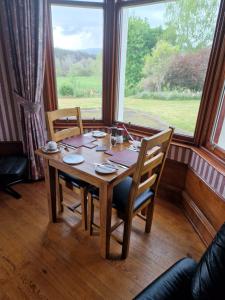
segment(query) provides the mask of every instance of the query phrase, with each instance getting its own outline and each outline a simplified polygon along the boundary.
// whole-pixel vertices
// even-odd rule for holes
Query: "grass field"
[[[200,102],[199,100],[163,100],[147,99],[125,98],[124,109],[124,121],[139,125],[162,129],[163,129],[169,125],[175,126],[177,132],[184,134],[193,135]],[[82,110],[82,119],[101,119],[101,100],[98,98],[59,98],[59,108],[64,108],[69,107],[80,106]]]
[[[57,84],[58,92],[60,95],[60,90],[63,85],[68,85],[72,87],[74,91],[74,96],[78,97],[83,95],[88,96],[94,95],[98,96],[101,95],[102,91],[101,84],[102,79],[98,77],[94,76],[83,77],[81,76],[70,76],[62,77],[58,76],[57,79]]]
[[[160,129],[163,129],[171,125],[175,127],[177,132],[184,134],[193,135],[195,127],[200,101],[201,100],[193,99],[193,96],[186,96],[186,94],[177,94],[172,92],[171,95],[173,100],[166,100],[165,94],[161,96],[162,93],[157,95],[159,99],[152,99],[153,96],[149,96],[149,99],[143,99],[132,97],[125,98],[124,105],[124,121],[139,125]],[[67,76],[63,77],[57,77],[57,83],[59,99],[59,108],[62,108],[78,106],[82,108],[82,119],[101,119],[102,115],[101,109],[102,105],[99,95],[102,95],[101,86],[101,78],[94,76],[85,77],[77,76]],[[67,85],[71,86],[74,92],[74,97],[64,97],[60,96],[60,89],[63,85]]]

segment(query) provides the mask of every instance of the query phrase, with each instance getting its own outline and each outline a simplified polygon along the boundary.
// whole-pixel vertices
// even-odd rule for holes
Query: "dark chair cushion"
[[[117,210],[123,214],[126,210],[128,203],[128,198],[132,183],[132,178],[127,176],[124,180],[114,187],[113,192],[113,205]],[[154,193],[152,190],[148,189],[136,198],[134,202],[134,211],[138,209],[142,204],[152,197],[153,197]]]
[[[193,259],[189,258],[184,258],[176,263],[165,272],[148,286],[138,295],[133,299],[140,300],[185,300],[192,299],[190,290],[192,277],[196,270],[197,264]]]
[[[123,214],[124,214],[128,204],[128,197],[132,182],[132,178],[127,176],[124,180],[114,187],[113,192],[113,207]],[[138,209],[143,203],[149,199],[155,194],[154,193],[151,189],[147,190],[136,198],[134,204],[134,211]],[[91,196],[97,199],[98,199],[99,195],[99,192],[97,188],[93,187],[92,186],[89,190],[89,192],[93,195]]]
[[[26,170],[27,163],[27,159],[25,157],[19,156],[1,156],[0,159],[0,182],[4,185],[9,184],[18,180],[22,179]]]
[[[78,188],[84,188],[88,186],[88,183],[87,183],[83,181],[78,178],[74,177],[70,175],[60,171],[59,173],[59,177],[68,182],[74,186]]]
[[[193,299],[198,300],[208,300],[214,299],[219,300],[225,299],[225,223],[219,231],[205,253],[201,259],[199,263],[195,274],[192,280],[192,293]]]

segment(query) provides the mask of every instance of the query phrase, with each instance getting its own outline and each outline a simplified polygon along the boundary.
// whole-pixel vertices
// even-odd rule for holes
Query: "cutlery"
[[[102,167],[105,167],[110,169],[114,169],[118,170],[118,167],[114,165],[109,163],[105,164],[104,163],[100,164],[98,163],[94,163],[94,165]]]
[[[110,160],[106,159],[106,162],[110,164],[115,166],[116,167],[117,166],[124,169],[128,169],[128,167],[122,165],[117,163],[112,163]]]

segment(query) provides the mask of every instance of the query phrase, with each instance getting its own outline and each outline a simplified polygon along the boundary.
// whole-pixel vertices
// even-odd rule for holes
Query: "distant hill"
[[[79,50],[83,52],[83,53],[87,53],[88,54],[97,56],[98,54],[102,52],[102,49],[98,48],[90,48],[86,49]]]
[[[86,50],[88,50],[87,48],[85,51],[81,50],[75,50],[77,51],[63,49],[59,48],[55,48],[55,59],[61,61],[69,60],[72,64],[77,62],[83,59],[93,58],[94,59],[96,58],[96,54],[92,53]]]
[[[101,51],[101,49],[93,48],[81,50],[68,50],[59,48],[55,48],[55,60],[56,72],[58,76],[66,76],[71,70],[74,66],[76,66],[76,70],[80,70],[79,72],[83,74],[80,69],[81,69],[86,72],[91,63],[91,62],[95,61],[97,56]]]

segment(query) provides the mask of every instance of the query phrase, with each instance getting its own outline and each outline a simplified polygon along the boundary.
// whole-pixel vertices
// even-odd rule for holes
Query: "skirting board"
[[[182,207],[184,210],[184,212],[187,217],[193,226],[203,242],[207,247],[210,244],[216,233],[216,231],[210,223],[205,216],[197,206],[190,196],[188,195],[186,191],[182,191]]]

